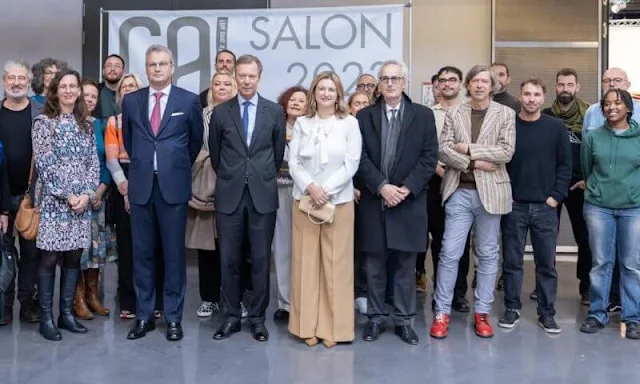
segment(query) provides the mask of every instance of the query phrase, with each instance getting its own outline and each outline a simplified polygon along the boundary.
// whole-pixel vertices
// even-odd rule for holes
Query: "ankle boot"
[[[85,300],[86,292],[86,280],[84,277],[84,272],[79,276],[76,288],[75,295],[73,303],[73,312],[75,316],[79,319],[84,320],[89,320],[93,319],[93,315],[88,306]]]
[[[52,311],[55,273],[48,274],[39,274],[39,283],[38,287],[39,293],[39,303],[41,322],[40,320],[39,331],[45,339],[53,341],[60,341],[62,337],[60,332],[53,321],[53,315]]]
[[[110,314],[110,309],[106,308],[100,300],[98,292],[99,274],[99,269],[87,269],[89,270],[83,271],[83,275],[86,276],[86,301],[90,309],[97,314],[102,316],[106,316]]]
[[[66,329],[73,333],[86,333],[87,329],[77,321],[72,312],[73,302],[76,290],[76,287],[80,271],[77,269],[62,269],[60,287],[60,315],[58,319],[58,327],[62,329]]]

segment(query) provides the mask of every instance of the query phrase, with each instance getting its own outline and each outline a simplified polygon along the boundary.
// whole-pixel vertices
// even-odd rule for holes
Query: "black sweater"
[[[510,176],[514,201],[525,203],[543,203],[550,196],[560,203],[567,196],[571,175],[572,162],[569,141],[564,124],[561,120],[542,114],[538,121],[522,121],[518,115],[516,122],[516,147],[511,162],[507,164],[507,170]]]
[[[581,159],[581,152],[582,132],[572,132],[569,128],[565,126],[565,130],[569,138],[570,145],[571,149],[570,149],[572,157],[572,174],[571,179],[570,186],[584,179],[582,174]],[[543,113],[548,115],[554,117],[558,118],[553,112],[551,108],[547,108],[543,110]]]

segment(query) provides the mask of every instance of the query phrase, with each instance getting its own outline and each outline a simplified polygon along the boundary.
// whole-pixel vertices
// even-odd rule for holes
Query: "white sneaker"
[[[243,303],[243,302],[240,303],[241,311],[241,318],[246,318],[248,316],[248,312],[245,307]]]
[[[208,317],[212,316],[214,312],[219,311],[219,307],[217,303],[211,302],[202,302],[199,307],[197,311],[197,316],[200,317]]]
[[[363,315],[367,315],[367,298],[363,297],[360,297],[355,300],[355,305],[359,313]]]

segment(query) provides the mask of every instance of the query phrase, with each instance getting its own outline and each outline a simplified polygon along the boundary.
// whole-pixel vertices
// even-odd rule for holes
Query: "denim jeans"
[[[471,189],[458,189],[450,197],[445,205],[445,229],[437,276],[436,293],[436,313],[450,313],[459,264],[464,250],[468,234],[475,221],[475,253],[478,261],[477,270],[477,283],[475,291],[475,313],[490,313],[493,300],[496,276],[498,269],[498,238],[501,215],[491,214],[484,209],[477,190]]]
[[[622,322],[640,322],[640,208],[618,209],[612,209],[601,207],[585,202],[584,209],[584,217],[588,228],[593,267],[590,273],[591,286],[590,291],[590,305],[589,316],[594,317],[603,324],[607,324],[608,320],[607,308],[614,264],[618,263],[620,267],[620,289],[622,308]],[[616,258],[616,246],[618,251]]]
[[[504,247],[502,268],[504,279],[504,303],[506,309],[520,310],[522,306],[521,299],[523,276],[524,253],[527,234],[530,230],[535,265],[536,285],[536,290],[538,294],[538,315],[555,315],[554,305],[556,298],[558,280],[555,265],[558,224],[557,210],[544,203],[520,203],[514,202],[512,211],[504,217],[502,224],[502,238]]]

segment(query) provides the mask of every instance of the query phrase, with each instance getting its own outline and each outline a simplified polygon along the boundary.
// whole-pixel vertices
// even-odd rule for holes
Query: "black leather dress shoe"
[[[417,335],[413,329],[410,325],[402,325],[400,326],[395,326],[395,333],[405,342],[411,345],[418,345],[419,339]]]
[[[132,340],[140,339],[146,335],[146,333],[155,330],[156,326],[155,321],[151,320],[152,321],[144,320],[137,320],[134,327],[127,335],[127,339]]]
[[[289,319],[289,312],[283,309],[277,309],[273,317],[274,321],[288,321]]]
[[[216,340],[221,340],[225,339],[229,337],[233,334],[238,332],[242,329],[239,321],[235,322],[225,321],[220,327],[213,337]]]
[[[454,297],[452,304],[452,309],[457,312],[466,313],[470,312],[470,307],[465,297],[463,296],[457,296],[459,297]]]
[[[178,341],[182,339],[183,337],[183,331],[180,322],[171,322],[167,324],[166,340],[171,341]]]
[[[379,324],[369,321],[366,325],[363,334],[363,340],[369,342],[377,340],[379,338],[380,334],[384,332],[384,327]]]
[[[267,329],[264,324],[255,324],[251,325],[251,331],[253,335],[253,338],[258,341],[263,342],[267,341],[269,337],[269,334]]]

